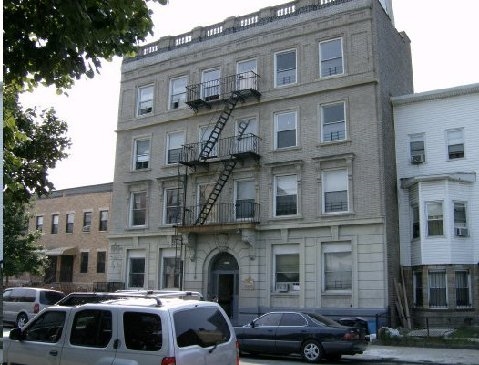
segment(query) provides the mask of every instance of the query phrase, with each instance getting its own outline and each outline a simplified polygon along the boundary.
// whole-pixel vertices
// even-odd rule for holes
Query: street
[[[282,357],[266,356],[256,356],[242,355],[240,358],[240,365],[293,365],[308,364],[302,360],[299,356],[291,356],[287,358]],[[354,356],[345,356],[341,361],[333,362],[321,361],[320,364],[323,365],[333,365],[341,364],[350,365],[355,364],[362,365],[366,364],[385,365],[399,365],[402,363],[395,361],[394,362],[388,361],[377,360],[367,359],[362,359],[359,357],[355,358]],[[403,363],[407,365],[407,362]]]

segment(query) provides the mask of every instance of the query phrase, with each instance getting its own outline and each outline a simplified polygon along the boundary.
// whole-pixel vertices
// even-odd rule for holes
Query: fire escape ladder
[[[217,142],[223,129],[231,114],[238,102],[242,98],[237,92],[232,92],[229,98],[225,101],[225,105],[217,121],[215,126],[211,132],[207,141],[203,145],[199,155],[199,160],[204,161],[209,158],[210,154]]]
[[[213,189],[209,195],[206,202],[202,207],[197,219],[196,220],[195,225],[203,225],[206,221],[223,188],[227,182],[238,161],[237,157],[230,153],[230,158],[225,162],[222,170],[217,180]],[[246,122],[242,121],[239,125],[237,138],[240,139],[244,133],[250,122]]]

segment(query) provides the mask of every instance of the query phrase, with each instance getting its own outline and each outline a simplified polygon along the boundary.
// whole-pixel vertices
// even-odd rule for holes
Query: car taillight
[[[166,357],[162,359],[161,365],[176,365],[176,361],[175,357]]]
[[[35,303],[33,309],[33,313],[35,313],[35,314],[39,312],[40,307],[39,303]]]
[[[236,344],[236,365],[239,365],[240,364],[239,353],[239,343],[237,339]]]
[[[359,334],[355,332],[351,331],[346,333],[345,333],[342,339],[345,340],[356,340],[360,338]]]

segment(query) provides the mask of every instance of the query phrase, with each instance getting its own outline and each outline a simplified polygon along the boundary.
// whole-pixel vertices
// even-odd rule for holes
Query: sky
[[[113,181],[116,143],[115,131],[117,119],[120,82],[121,59],[118,58],[109,63],[105,61],[98,75],[93,79],[82,79],[65,95],[58,96],[53,88],[42,88],[23,96],[21,102],[26,107],[55,108],[58,117],[68,123],[68,134],[72,141],[72,147],[69,151],[69,157],[58,163],[56,168],[49,172],[49,178],[54,184],[56,189],[62,189],[104,183]],[[447,88],[479,82],[479,49],[477,37],[479,33],[479,0],[393,0],[394,21],[397,30],[406,32],[411,41],[415,92]],[[147,40],[152,42],[163,36],[184,34],[198,26],[207,26],[220,22],[229,17],[249,14],[265,7],[289,2],[286,0],[170,0],[167,6],[153,5],[154,35]]]

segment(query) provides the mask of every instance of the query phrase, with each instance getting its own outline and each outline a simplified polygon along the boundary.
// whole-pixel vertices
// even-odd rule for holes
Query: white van
[[[153,295],[143,297],[121,298],[108,300],[102,303],[90,303],[72,307],[56,306],[47,308],[23,328],[12,329],[9,338],[4,340],[4,363],[9,364],[62,365],[98,365],[102,364],[121,365],[239,365],[239,354],[234,329],[222,308],[216,302],[163,298]]]
[[[3,297],[4,322],[15,324],[18,327],[22,327],[39,312],[44,308],[54,304],[65,296],[63,292],[48,289],[25,287],[12,287],[4,290]]]

